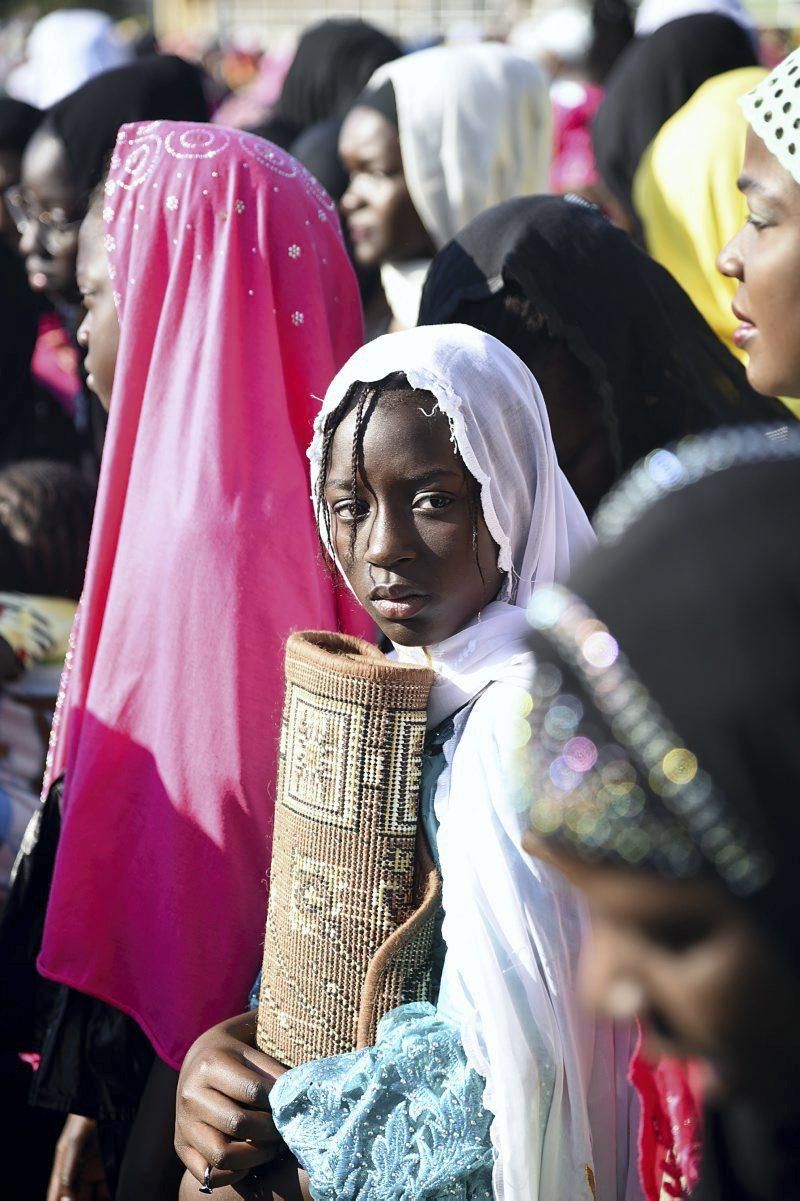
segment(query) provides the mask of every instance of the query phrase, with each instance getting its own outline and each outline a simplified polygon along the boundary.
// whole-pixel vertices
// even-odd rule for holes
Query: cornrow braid
[[[332,574],[336,575],[336,569],[328,548],[333,546],[330,512],[324,498],[329,473],[332,442],[338,427],[355,405],[356,416],[351,455],[351,482],[350,501],[354,515],[357,502],[358,468],[363,452],[363,442],[366,425],[370,415],[381,396],[389,392],[413,391],[404,372],[394,372],[376,383],[355,382],[348,390],[338,405],[328,416],[323,426],[320,473],[317,482],[315,500],[318,530],[322,524],[325,531],[325,541],[320,537],[320,543],[324,558]],[[354,521],[351,527],[349,553],[351,563],[355,554],[356,525]]]

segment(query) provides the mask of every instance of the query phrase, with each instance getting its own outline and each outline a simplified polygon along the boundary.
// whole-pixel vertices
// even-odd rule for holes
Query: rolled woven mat
[[[310,632],[291,635],[285,653],[286,694],[283,715],[267,922],[257,1030],[258,1046],[289,1067],[373,1043],[378,1020],[390,1009],[406,1001],[430,999],[432,938],[441,895],[440,881],[418,823],[418,801],[428,696],[436,674],[430,669],[393,662],[370,644],[346,635]]]

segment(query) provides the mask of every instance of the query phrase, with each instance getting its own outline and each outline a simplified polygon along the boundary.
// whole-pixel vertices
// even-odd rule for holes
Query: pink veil
[[[319,559],[305,456],[316,408],[332,377],[363,340],[359,296],[331,199],[291,157],[259,138],[214,126],[157,122],[122,127],[105,190],[105,239],[121,327],[116,376],[80,620],[51,772],[67,771],[61,835],[39,963],[42,974],[109,1002],[137,1020],[163,1059],[176,1068],[199,1033],[243,1008],[259,963],[264,921],[282,683],[282,646],[291,629],[338,627],[369,635],[366,620],[334,586]]]

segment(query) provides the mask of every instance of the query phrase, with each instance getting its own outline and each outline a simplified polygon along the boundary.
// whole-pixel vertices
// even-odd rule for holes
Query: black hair
[[[82,589],[94,507],[94,488],[75,467],[47,460],[28,460],[0,469],[0,590],[79,600]]]
[[[351,458],[350,501],[354,514],[356,509],[359,466],[363,456],[363,442],[367,423],[380,397],[387,394],[417,391],[409,382],[404,372],[398,371],[388,375],[378,382],[367,383],[358,381],[351,385],[338,405],[327,417],[323,426],[320,473],[317,480],[315,500],[318,529],[321,517],[325,532],[325,540],[320,534],[320,542],[324,557],[332,574],[336,570],[328,548],[333,546],[329,508],[324,499],[330,464],[330,457],[333,438],[342,421],[354,407],[356,412]],[[483,574],[478,555],[479,484],[463,464],[468,485],[468,503],[472,526],[472,542],[478,568],[483,580]],[[350,530],[349,560],[352,565],[355,553],[356,525],[353,521]]]

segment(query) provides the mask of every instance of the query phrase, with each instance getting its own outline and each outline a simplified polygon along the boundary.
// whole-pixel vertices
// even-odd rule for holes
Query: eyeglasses
[[[42,210],[30,202],[18,187],[14,186],[5,190],[2,194],[3,201],[11,219],[20,234],[24,234],[28,227],[35,223],[38,227],[38,235],[44,247],[51,253],[57,253],[63,249],[80,227],[81,220],[68,220],[63,212]]]

